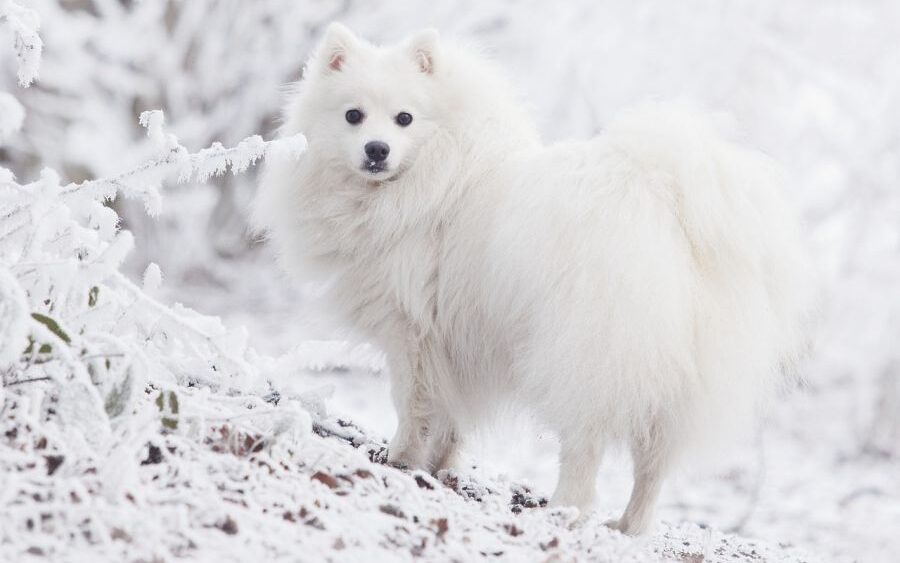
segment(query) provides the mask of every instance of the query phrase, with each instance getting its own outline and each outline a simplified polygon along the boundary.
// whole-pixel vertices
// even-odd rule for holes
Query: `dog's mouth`
[[[390,182],[396,180],[402,172],[398,169],[391,170],[384,161],[365,160],[361,166],[360,171],[365,173],[371,184],[379,185],[384,182]]]
[[[387,167],[384,161],[366,160],[362,164],[362,169],[372,174],[379,174],[386,171]]]

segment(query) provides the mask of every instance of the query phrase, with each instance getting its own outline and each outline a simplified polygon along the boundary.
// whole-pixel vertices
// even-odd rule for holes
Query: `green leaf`
[[[90,288],[88,296],[88,305],[93,308],[97,303],[99,291],[99,286],[94,286]]]
[[[170,412],[176,416],[179,412],[179,405],[177,395],[173,392],[169,391],[169,398]]]
[[[116,417],[125,412],[128,406],[129,400],[131,396],[132,380],[131,370],[129,369],[119,385],[114,385],[106,397],[104,406],[107,414],[110,418]]]
[[[34,346],[36,342],[34,338],[28,335],[28,345],[23,352],[24,355],[31,355],[34,351]],[[44,343],[38,347],[38,354],[50,354],[52,351],[52,345]]]
[[[45,315],[38,313],[32,313],[31,317],[42,324],[54,334],[66,343],[69,344],[71,341],[70,337],[63,331],[55,320]]]
[[[161,421],[163,427],[172,430],[178,429],[178,415],[179,407],[177,395],[172,391],[163,391],[157,397],[155,401],[156,405],[162,414]]]

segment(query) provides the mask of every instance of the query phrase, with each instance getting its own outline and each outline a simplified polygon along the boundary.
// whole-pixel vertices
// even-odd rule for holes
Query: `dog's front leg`
[[[448,416],[432,416],[431,424],[429,428],[430,438],[428,451],[429,455],[427,463],[429,471],[435,473],[443,469],[450,469],[454,467],[458,460],[459,451],[461,446],[461,438],[455,424]]]
[[[391,372],[391,392],[398,419],[398,427],[389,445],[388,463],[396,466],[417,469],[425,468],[428,460],[427,442],[429,433],[428,426],[431,401],[426,389],[419,351],[410,346],[398,347],[388,350],[388,361]]]

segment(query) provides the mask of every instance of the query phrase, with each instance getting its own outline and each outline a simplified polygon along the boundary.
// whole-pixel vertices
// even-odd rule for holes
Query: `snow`
[[[11,95],[0,91],[0,146],[15,133],[21,129],[25,115],[24,109],[18,101]]]
[[[162,283],[162,273],[160,267],[155,263],[150,263],[146,268],[142,277],[142,290],[146,293],[151,295],[158,291]]]
[[[900,78],[899,6],[888,0],[861,3],[746,1],[520,3],[437,0],[427,7],[400,2],[378,7],[353,0],[340,5],[289,0],[116,3],[0,0],[0,498],[0,560],[276,559],[320,561],[496,558],[500,560],[685,561],[893,561],[900,542],[900,361],[896,345],[900,323],[900,154],[897,150]],[[598,512],[577,526],[571,513],[538,506],[554,485],[556,440],[523,416],[504,417],[469,444],[459,472],[435,477],[385,467],[382,448],[394,425],[383,354],[334,323],[313,287],[293,288],[277,271],[267,250],[247,242],[246,217],[258,162],[303,157],[304,137],[270,142],[283,84],[294,79],[326,22],[339,18],[370,39],[391,41],[424,25],[485,42],[532,104],[548,139],[594,135],[623,107],[643,98],[682,97],[731,114],[747,139],[786,164],[792,199],[803,213],[823,288],[818,337],[803,386],[780,398],[757,433],[715,459],[703,459],[670,480],[661,499],[658,530],[645,538],[627,539],[603,527],[627,501],[629,467],[613,455],[600,471]]]

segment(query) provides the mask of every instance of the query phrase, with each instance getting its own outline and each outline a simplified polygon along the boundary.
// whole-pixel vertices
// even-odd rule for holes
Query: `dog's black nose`
[[[381,141],[369,141],[364,147],[367,157],[374,162],[382,162],[386,159],[390,151],[389,145]]]

